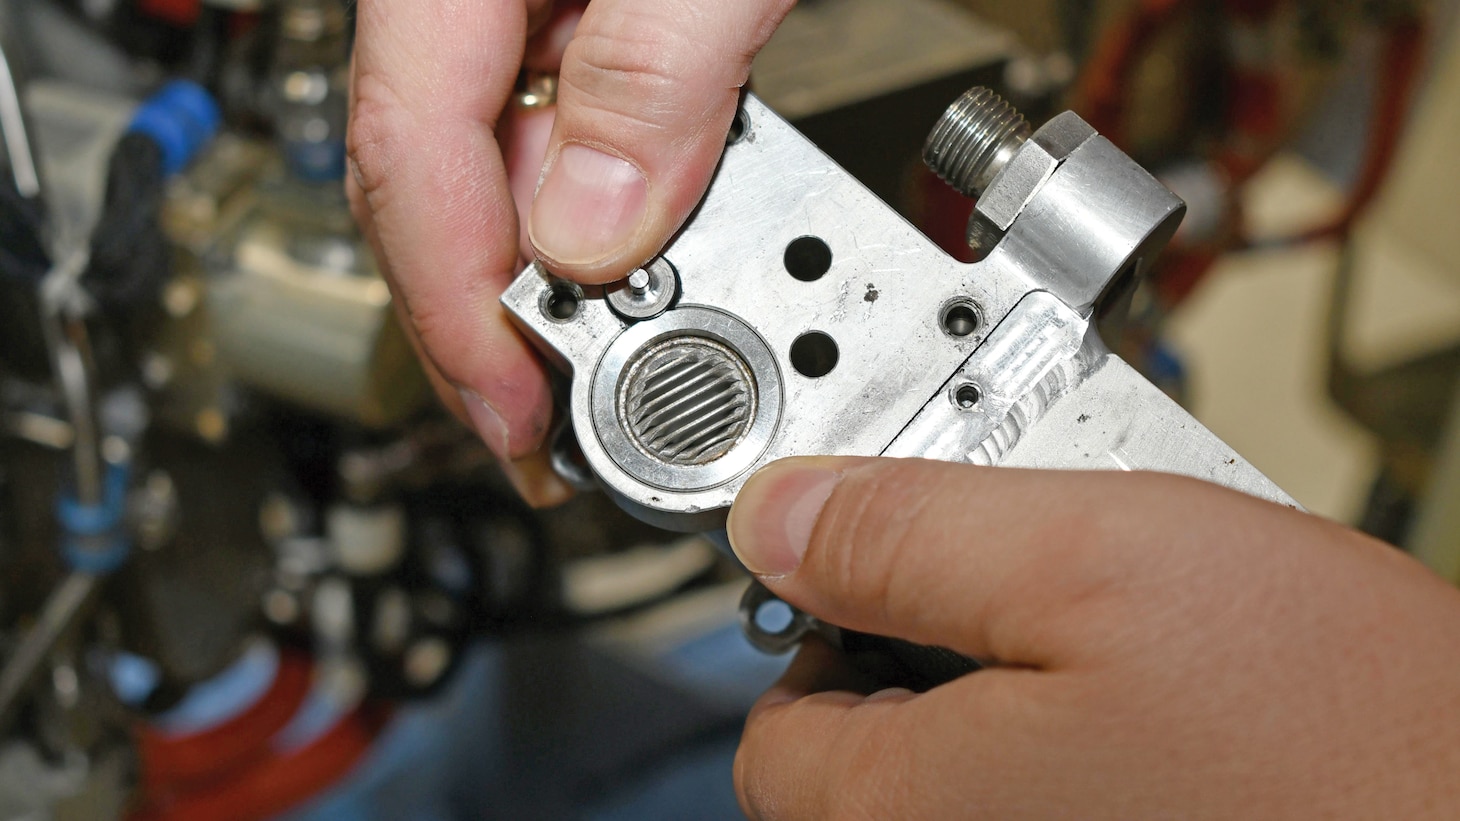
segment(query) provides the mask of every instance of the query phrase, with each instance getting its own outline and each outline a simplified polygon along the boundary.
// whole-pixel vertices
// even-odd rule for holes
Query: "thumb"
[[[589,5],[564,56],[558,90],[558,107],[543,178],[529,217],[529,233],[538,254],[553,271],[586,282],[609,282],[652,257],[669,239],[701,199],[719,159],[752,59],[793,4],[792,0],[599,0]]]
[[[816,457],[783,460],[759,472],[740,491],[727,523],[731,543],[742,562],[782,599],[830,623],[860,631],[947,647],[980,659],[1045,668],[1098,654],[1152,597],[1152,581],[1172,572],[1190,552],[1181,535],[1230,513],[1243,497],[1193,480],[1157,474],[1084,473],[985,468],[919,460]]]

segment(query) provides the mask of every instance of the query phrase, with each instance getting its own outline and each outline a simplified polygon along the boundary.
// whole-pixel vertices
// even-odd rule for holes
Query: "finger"
[[[543,25],[535,29],[526,44],[523,67],[531,71],[553,73],[559,72],[564,52],[572,38],[586,5],[586,0],[563,0],[553,5],[550,15],[545,18]]]
[[[550,422],[551,400],[546,379],[527,344],[512,329],[497,299],[517,269],[517,220],[494,130],[518,73],[529,11],[521,0],[364,0],[359,4],[349,134],[351,203],[429,360],[455,390],[479,434],[499,456],[512,459],[536,450]]]
[[[519,249],[520,261],[524,265],[531,261],[531,246],[527,231],[527,217],[540,176],[554,117],[555,107],[520,108],[510,112],[504,117],[504,154],[508,170],[510,189],[518,211],[519,223]]]
[[[551,467],[551,458],[544,448],[514,460],[501,460],[499,464],[504,475],[524,501],[534,508],[548,508],[563,503],[574,495],[574,490]],[[424,350],[409,323],[409,319],[399,307],[400,303],[395,302],[396,318],[406,337],[415,350],[427,378],[447,409],[464,424],[472,423],[459,394],[440,373],[425,354]]]
[[[503,150],[507,167],[511,193],[517,208],[519,223],[519,250],[523,266],[532,260],[531,243],[528,234],[528,212],[539,182],[557,106],[553,104],[540,107],[512,107],[505,114],[503,124]],[[528,40],[524,60],[524,68],[532,72],[554,75],[559,71],[563,54],[583,13],[583,3],[575,1],[557,4],[545,26]]]
[[[809,635],[801,644],[793,660],[781,677],[759,700],[752,711],[792,701],[817,693],[842,692],[852,698],[851,704],[870,691],[866,678],[850,665],[845,655],[827,644],[815,635]]]
[[[1132,624],[1149,621],[1131,614],[1167,608],[1162,618],[1174,625],[1174,614],[1190,610],[1179,598],[1202,595],[1193,579],[1219,561],[1240,562],[1241,553],[1282,546],[1263,543],[1262,526],[1234,535],[1231,552],[1187,550],[1188,533],[1232,532],[1234,518],[1258,523],[1288,511],[1193,480],[1155,474],[1069,473],[991,469],[919,460],[819,458],[786,460],[762,471],[742,488],[727,525],[737,555],[779,597],[835,625],[947,647],[968,655],[1021,665],[1048,667],[1109,653]]]
[[[734,781],[743,812],[750,818],[767,817],[766,808],[798,809],[776,817],[832,817],[822,813],[805,811],[815,807],[824,807],[828,796],[825,782],[832,763],[826,759],[829,738],[847,740],[846,735],[866,736],[865,712],[853,719],[854,708],[866,703],[890,705],[912,697],[911,693],[866,697],[855,691],[861,680],[842,655],[814,637],[805,641],[782,678],[757,701],[747,718],[745,731],[734,762]]]
[[[998,668],[924,694],[888,690],[863,698],[844,692],[812,693],[791,699],[780,687],[764,696],[749,715],[733,767],[734,784],[743,812],[752,819],[833,819],[1050,817],[1069,811],[1059,803],[1061,796],[1099,789],[1099,784],[1085,784],[1042,803],[1040,791],[1072,774],[1077,780],[1091,769],[1087,759],[1101,753],[1068,741],[1071,727],[1089,726],[1089,693],[1056,674]]]
[[[538,254],[552,270],[588,283],[614,280],[654,255],[680,226],[703,195],[721,153],[751,61],[793,4],[793,0],[598,0],[587,8],[563,61],[558,94],[559,105],[545,173],[531,212],[530,234]]]

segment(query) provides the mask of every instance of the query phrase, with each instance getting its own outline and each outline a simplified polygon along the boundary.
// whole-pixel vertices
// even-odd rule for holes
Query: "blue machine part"
[[[151,138],[162,150],[164,174],[171,175],[181,171],[212,138],[221,126],[221,115],[218,105],[203,87],[188,80],[175,80],[169,82],[139,106],[128,129],[131,133],[141,133]]]
[[[61,554],[74,571],[95,575],[109,574],[124,562],[130,550],[130,539],[126,529],[125,516],[130,470],[126,464],[109,464],[103,480],[103,498],[95,505],[85,505],[73,496],[63,494],[57,499],[56,516],[62,532]]]

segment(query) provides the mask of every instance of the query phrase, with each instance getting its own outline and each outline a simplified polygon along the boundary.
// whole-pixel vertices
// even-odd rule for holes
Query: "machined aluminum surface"
[[[596,443],[617,467],[647,485],[665,492],[710,489],[741,475],[753,465],[774,436],[781,410],[781,377],[770,349],[748,326],[728,314],[704,308],[684,308],[652,321],[637,323],[616,337],[592,375],[591,428],[579,428],[581,443],[594,468],[594,446],[584,442],[583,431],[592,429]]]
[[[729,147],[702,206],[662,254],[679,273],[677,305],[653,320],[635,322],[610,309],[602,288],[586,287],[571,319],[552,318],[540,306],[555,281],[536,263],[519,276],[502,298],[507,309],[556,363],[574,375],[567,408],[588,464],[606,490],[632,513],[661,526],[691,531],[717,528],[742,484],[757,467],[794,455],[897,455],[992,465],[1159,470],[1205,478],[1284,504],[1292,500],[1101,344],[1090,322],[1103,295],[1126,277],[1138,276],[1173,233],[1185,206],[1177,198],[1073,114],[1057,118],[1026,141],[989,185],[1003,236],[984,261],[966,265],[946,255],[751,95],[744,102],[745,133]],[[674,454],[657,453],[623,423],[624,380],[651,347],[682,334],[697,335],[735,351],[755,382],[755,420],[734,442],[703,464],[674,464]],[[808,338],[822,343],[809,364],[801,348]]]

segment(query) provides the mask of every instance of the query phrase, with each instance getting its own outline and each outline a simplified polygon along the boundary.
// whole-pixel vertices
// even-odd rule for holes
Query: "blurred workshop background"
[[[341,189],[353,5],[345,0],[6,0],[0,8],[0,119],[6,158],[0,209],[0,819],[738,818],[728,773],[744,712],[785,663],[752,651],[736,622],[745,576],[707,540],[655,531],[591,492],[556,510],[533,511],[518,501],[482,446],[437,406],[391,313],[390,294],[352,223]],[[1311,511],[1366,529],[1460,581],[1460,65],[1453,0],[803,0],[755,64],[753,90],[952,254],[962,256],[970,205],[920,166],[921,143],[942,109],[973,84],[994,87],[1035,122],[1072,107],[1189,202],[1187,223],[1106,341]]]

